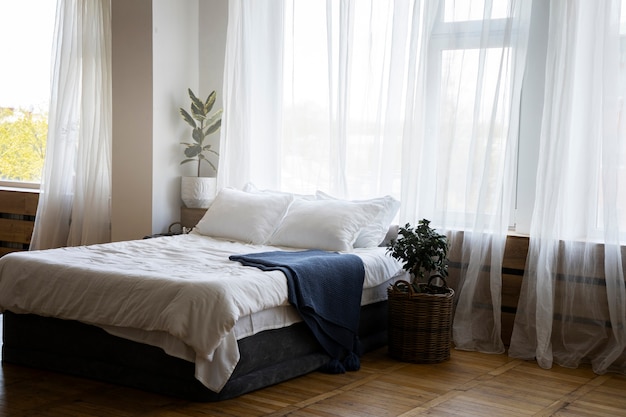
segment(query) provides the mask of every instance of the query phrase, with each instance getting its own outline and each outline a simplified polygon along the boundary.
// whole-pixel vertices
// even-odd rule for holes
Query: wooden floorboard
[[[352,416],[366,417],[403,416],[457,416],[461,417],[510,416],[626,416],[626,376],[616,374],[596,375],[587,367],[576,369],[555,368],[548,370],[541,369],[533,362],[514,360],[505,355],[493,355],[453,350],[449,361],[431,365],[421,365],[398,362],[388,357],[384,348],[363,356],[361,370],[340,375],[314,373],[231,400],[217,403],[195,403],[95,381],[3,363],[0,374],[0,416],[15,417],[70,417],[74,416],[113,417],[140,416],[151,417],[226,416],[230,417],[281,416],[321,417]]]

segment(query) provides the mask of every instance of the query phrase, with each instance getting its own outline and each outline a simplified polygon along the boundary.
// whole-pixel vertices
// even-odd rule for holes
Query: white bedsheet
[[[79,247],[16,253],[0,258],[0,311],[10,310],[16,313],[28,313],[74,320],[102,327],[112,334],[161,347],[170,355],[195,362],[197,379],[210,389],[219,392],[230,376],[240,358],[236,340],[259,331],[291,324],[299,319],[288,304],[286,279],[280,271],[265,272],[228,260],[230,254],[276,250],[280,248],[220,240],[193,234]],[[374,302],[386,296],[380,291],[387,281],[401,270],[399,263],[385,253],[384,248],[354,250],[363,259],[366,271],[364,286],[364,303]]]

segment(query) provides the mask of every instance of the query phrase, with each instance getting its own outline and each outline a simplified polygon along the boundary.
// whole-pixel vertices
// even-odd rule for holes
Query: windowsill
[[[528,239],[530,237],[529,234],[522,233],[514,231],[508,231],[507,233],[507,237],[524,238]]]
[[[35,193],[39,194],[40,192],[39,184],[21,183],[16,183],[15,185],[11,183],[0,181],[0,191],[11,191],[20,192]]]
[[[517,247],[521,244],[524,250],[528,250],[530,239],[530,235],[528,234],[518,232],[509,230],[506,235],[507,245],[513,245]],[[599,240],[586,240],[588,241],[580,240],[567,240],[571,244],[580,244],[580,245],[588,243],[593,244],[604,246],[603,242]],[[621,246],[624,258],[626,261],[626,245],[624,244],[619,245]],[[563,244],[567,241],[561,240],[558,241]],[[517,241],[517,244],[512,243]]]

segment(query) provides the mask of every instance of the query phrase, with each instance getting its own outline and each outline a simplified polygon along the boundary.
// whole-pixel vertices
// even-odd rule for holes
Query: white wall
[[[179,164],[183,156],[183,146],[178,144],[191,134],[178,113],[178,107],[188,107],[187,87],[191,87],[197,94],[204,97],[214,89],[218,94],[217,108],[222,106],[222,85],[228,6],[228,0],[112,0],[113,124],[113,140],[112,241],[139,239],[148,234],[165,232],[170,224],[180,219],[180,175],[192,175],[193,167],[189,164],[181,167]],[[211,138],[217,147],[218,134]]]
[[[217,95],[217,99],[215,109],[223,108],[223,71],[225,60],[225,51],[228,17],[228,0],[200,0],[199,9],[200,26],[199,39],[200,60],[199,64],[200,72],[200,90],[207,94],[215,89]],[[219,131],[210,137],[211,143],[219,153]],[[202,175],[209,175],[208,171]]]
[[[173,222],[180,219],[180,175],[193,175],[193,164],[180,165],[180,161],[184,159],[184,146],[179,142],[191,140],[191,130],[184,122],[178,112],[179,106],[189,110],[189,98],[186,89],[191,88],[196,94],[205,95],[199,92],[199,31],[198,0],[153,0],[153,110],[154,114],[153,127],[153,185],[152,205],[153,209],[152,228],[153,232],[163,232]]]

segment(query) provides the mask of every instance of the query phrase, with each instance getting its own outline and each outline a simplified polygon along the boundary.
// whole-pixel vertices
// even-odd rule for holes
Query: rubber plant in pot
[[[218,152],[213,149],[211,145],[205,142],[207,137],[219,131],[221,124],[222,108],[210,115],[216,101],[216,91],[212,91],[204,102],[196,96],[191,89],[187,89],[191,101],[189,113],[183,107],[179,109],[180,114],[185,122],[191,127],[191,142],[181,142],[185,147],[184,152],[185,158],[180,164],[197,163],[197,176],[183,176],[181,180],[181,197],[186,206],[190,208],[207,208],[213,200],[216,190],[216,179],[212,177],[201,177],[201,169],[203,162],[208,164],[214,171],[218,170],[209,157],[219,157]]]
[[[423,219],[418,222],[418,227],[413,227],[409,224],[399,228],[397,239],[391,241],[387,247],[387,253],[403,263],[403,269],[409,272],[412,278],[411,286],[414,292],[421,293],[449,293],[446,280],[448,273],[448,244],[446,236],[439,233],[430,226],[430,220]],[[432,284],[437,277],[442,281],[443,285]]]

